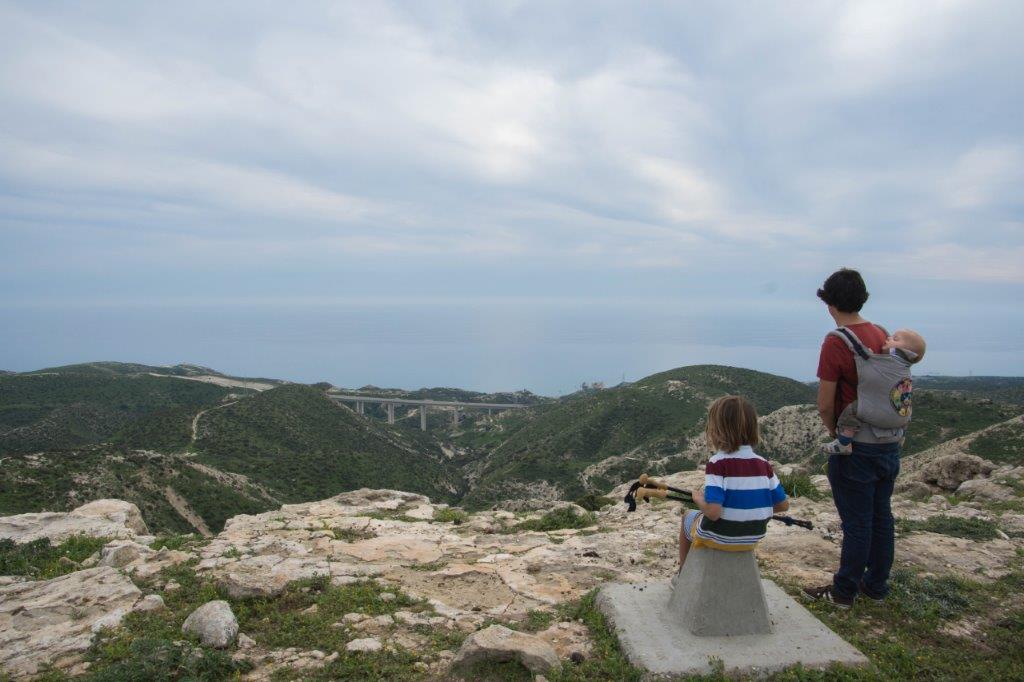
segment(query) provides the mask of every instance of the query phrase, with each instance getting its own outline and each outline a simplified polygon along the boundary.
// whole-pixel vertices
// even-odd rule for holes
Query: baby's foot
[[[821,451],[825,454],[832,454],[847,455],[852,454],[852,443],[844,445],[837,438],[831,442],[821,446]]]

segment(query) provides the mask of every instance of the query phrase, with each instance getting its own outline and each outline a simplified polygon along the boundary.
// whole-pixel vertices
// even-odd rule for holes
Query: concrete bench
[[[730,552],[702,547],[695,547],[690,550],[683,568],[672,580],[672,592],[667,609],[667,617],[681,624],[695,636],[729,636],[773,633],[766,597],[753,551]]]

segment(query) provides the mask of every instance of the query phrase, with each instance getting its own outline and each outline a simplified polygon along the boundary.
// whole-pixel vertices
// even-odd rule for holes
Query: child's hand
[[[692,498],[695,504],[699,507],[703,507],[705,504],[705,499],[704,494],[702,489],[696,489],[692,491]]]

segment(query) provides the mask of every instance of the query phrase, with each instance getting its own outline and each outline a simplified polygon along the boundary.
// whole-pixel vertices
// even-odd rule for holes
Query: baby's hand
[[[702,489],[696,489],[692,491],[692,498],[695,504],[701,506],[705,504],[704,494]]]

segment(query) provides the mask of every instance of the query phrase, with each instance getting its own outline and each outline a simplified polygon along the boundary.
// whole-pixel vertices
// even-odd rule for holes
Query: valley
[[[813,407],[814,386],[762,372],[715,365],[684,366],[611,388],[589,388],[555,399],[523,391],[487,394],[453,388],[405,390],[373,387],[345,388],[347,394],[395,398],[527,404],[528,409],[500,412],[465,410],[456,427],[444,409],[428,410],[426,432],[421,432],[417,409],[397,409],[394,426],[380,405],[366,403],[364,415],[327,397],[330,384],[305,385],[264,378],[231,377],[195,364],[166,367],[105,361],[0,376],[0,514],[69,510],[88,500],[107,496],[137,503],[150,526],[161,532],[218,532],[232,515],[266,511],[285,503],[301,503],[365,487],[404,490],[471,510],[498,508],[526,510],[603,493],[640,474],[665,475],[697,468],[708,455],[702,433],[706,403],[718,396],[737,392],[750,398],[761,414],[763,453],[775,462],[794,465],[809,474],[820,473],[824,458],[815,452],[825,436]],[[969,442],[969,452],[1006,464],[1022,464],[1024,430],[1010,419],[1024,412],[1024,383],[1008,378],[921,377],[915,397],[915,417],[904,449],[907,456],[1000,424],[1004,425]]]

